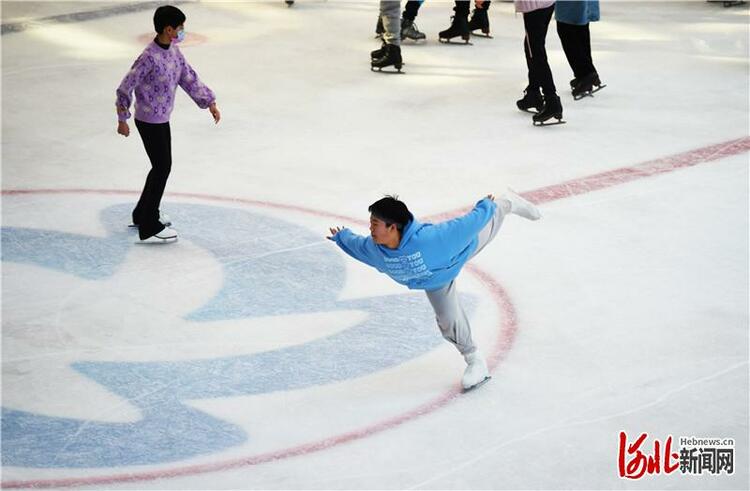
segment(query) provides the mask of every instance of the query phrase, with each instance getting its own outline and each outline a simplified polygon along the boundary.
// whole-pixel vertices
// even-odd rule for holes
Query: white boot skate
[[[535,205],[522,197],[509,188],[500,198],[506,200],[511,204],[511,208],[510,212],[530,220],[537,220],[541,218],[541,213]]]
[[[160,210],[159,215],[159,222],[166,227],[171,227],[172,223],[171,219],[168,214],[162,213]],[[127,225],[131,228],[137,228],[138,226],[137,224],[133,223],[129,224],[131,225]]]
[[[143,240],[139,240],[135,243],[142,244],[150,244],[169,243],[176,242],[178,237],[177,231],[169,227],[165,227],[163,230]]]
[[[491,378],[488,371],[487,365],[482,355],[477,351],[464,356],[467,363],[467,367],[462,378],[462,384],[464,392],[474,389],[488,381]]]

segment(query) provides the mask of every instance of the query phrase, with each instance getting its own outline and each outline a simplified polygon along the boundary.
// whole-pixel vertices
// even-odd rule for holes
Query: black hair
[[[398,231],[403,231],[407,224],[415,218],[404,203],[398,200],[398,196],[387,195],[369,206],[368,211],[375,217],[385,222],[387,226],[395,224]]]
[[[163,30],[168,26],[176,28],[184,23],[186,19],[185,15],[179,8],[169,5],[165,5],[157,8],[154,14],[154,28],[158,34],[162,34]]]

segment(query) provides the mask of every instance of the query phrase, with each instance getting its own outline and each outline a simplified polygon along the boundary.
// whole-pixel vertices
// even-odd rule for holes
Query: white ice
[[[324,237],[329,226],[344,225],[365,233],[368,205],[386,193],[396,193],[423,219],[466,208],[488,193],[501,194],[507,185],[523,193],[749,136],[748,8],[701,2],[602,2],[602,20],[591,27],[594,62],[607,88],[590,98],[574,102],[567,88],[571,75],[552,22],[546,42],[567,125],[533,128],[530,117],[514,108],[526,82],[522,19],[509,3],[493,2],[490,15],[494,39],[473,39],[473,46],[444,46],[435,38],[448,24],[452,3],[427,0],[416,21],[428,37],[426,44],[404,43],[405,75],[372,74],[367,63],[377,14],[377,2],[301,1],[288,9],[283,2],[203,2],[182,4],[192,42],[181,49],[216,95],[223,120],[217,125],[182,92],[171,120],[174,165],[163,202],[183,236],[177,244],[158,248],[137,247],[125,226],[149,165],[134,125],[127,140],[115,133],[114,90],[152,32],[150,9],[77,23],[46,23],[2,36],[2,390],[3,408],[82,425],[54,454],[3,432],[3,484],[120,476],[92,487],[120,489],[748,489],[748,145],[732,155],[541,204],[543,219],[532,223],[514,216],[472,264],[503,289],[518,316],[515,336],[497,330],[509,322],[484,278],[465,270],[458,287],[473,299],[471,319],[481,349],[491,353],[498,338],[507,341],[490,383],[395,426],[294,456],[288,450],[380,425],[454,390],[465,365],[454,349],[440,339],[425,300],[339,253]],[[231,370],[211,372],[217,383],[189,377],[207,361],[297,348],[344,333],[370,316],[419,324],[424,316],[436,343],[429,351],[398,364],[342,380],[262,393],[221,393],[222,387],[244,387]],[[123,463],[97,447],[117,447],[117,433],[98,433],[103,441],[78,441],[90,428],[138,425],[147,410],[169,407],[175,397],[186,411],[226,425],[225,445],[157,462]],[[735,439],[735,474],[690,476],[675,472],[626,481],[617,476],[618,434],[623,429],[631,440],[647,432],[646,452],[670,435]],[[200,308],[221,293],[229,266],[246,274],[262,266],[266,280],[250,285],[266,301],[257,317],[247,318],[230,309],[222,319]],[[95,379],[100,366],[180,367],[173,381],[122,382],[117,393]],[[358,348],[364,368],[398,351],[391,337],[373,334],[359,346],[330,345],[344,353],[332,362],[347,368]],[[149,430],[154,445],[141,453],[165,451],[202,428],[176,414],[171,424]],[[294,310],[315,300],[339,277],[338,311]],[[406,308],[398,312],[360,306],[378,298],[400,298]],[[16,242],[24,229],[74,238]],[[267,369],[270,376],[294,378],[296,358]],[[222,469],[222,464],[276,452],[283,458]],[[215,223],[187,220],[203,206],[225,215]],[[269,222],[260,234],[241,225],[246,212]],[[224,303],[247,309],[248,290],[234,289]],[[7,191],[48,189],[130,191],[16,194]],[[89,265],[82,277],[64,269],[67,260]],[[196,230],[210,230],[211,247],[202,244]],[[58,464],[79,458],[102,466]],[[9,254],[46,260],[14,261]],[[22,465],[26,458],[51,465]],[[275,234],[274,219],[287,225]]]

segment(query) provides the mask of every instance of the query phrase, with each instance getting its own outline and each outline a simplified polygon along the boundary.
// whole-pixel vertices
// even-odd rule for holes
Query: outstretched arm
[[[467,247],[470,243],[489,222],[494,214],[498,204],[494,203],[494,195],[490,194],[484,198],[477,202],[473,209],[468,213],[460,217],[434,225],[435,238],[439,242],[446,252],[453,254],[458,254]]]
[[[344,229],[341,227],[336,226],[338,227],[333,227],[329,228],[330,233],[331,235],[325,237],[329,240],[335,241],[335,236]]]
[[[364,263],[376,268],[380,254],[371,237],[366,237],[355,234],[346,228],[340,227],[329,228],[331,235],[326,237],[333,241],[345,252],[352,257]]]

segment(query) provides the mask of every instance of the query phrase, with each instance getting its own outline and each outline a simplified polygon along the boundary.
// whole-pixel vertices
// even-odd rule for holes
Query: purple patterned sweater
[[[140,121],[150,123],[163,123],[168,122],[173,109],[176,90],[178,84],[193,99],[200,108],[205,109],[216,100],[214,93],[200,81],[197,74],[187,62],[178,47],[172,43],[167,50],[161,47],[153,40],[134,63],[116,91],[119,121],[125,121],[131,116],[130,109],[133,89],[135,92],[135,118]],[[125,112],[120,112],[119,107],[125,108]]]

